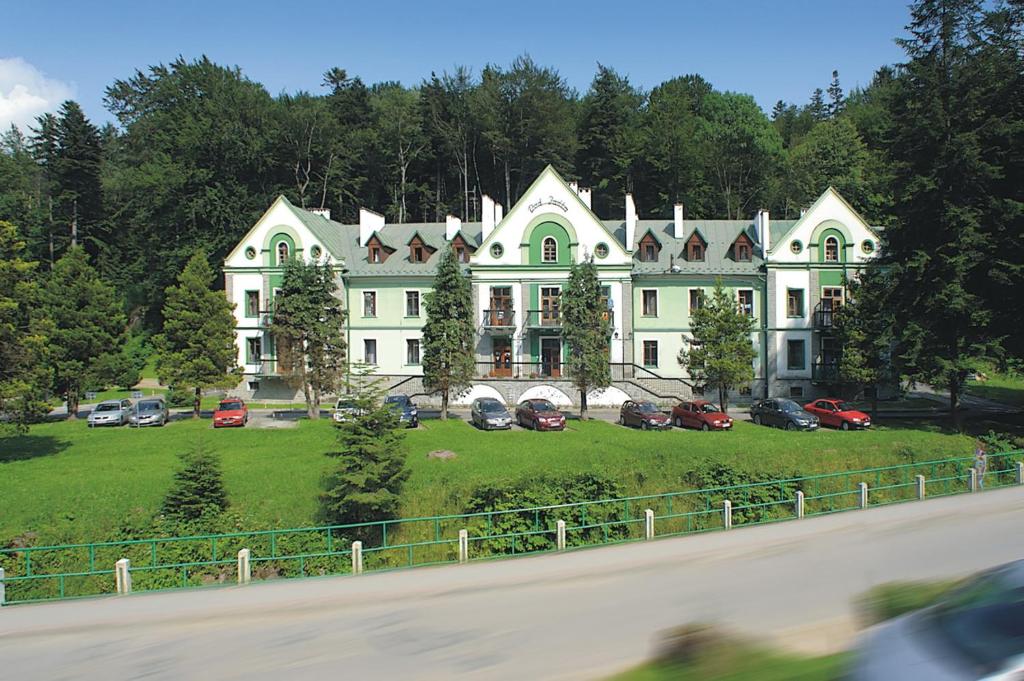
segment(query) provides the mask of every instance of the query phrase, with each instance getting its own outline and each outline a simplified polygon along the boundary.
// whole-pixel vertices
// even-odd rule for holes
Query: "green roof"
[[[633,272],[637,274],[657,274],[670,272],[673,265],[678,266],[683,274],[730,274],[753,275],[760,271],[763,261],[758,247],[753,222],[749,220],[683,220],[683,238],[673,237],[674,225],[671,220],[638,220],[633,243],[630,247],[634,250]],[[750,262],[734,261],[729,254],[729,249],[741,233],[745,233],[755,245]],[[638,247],[639,241],[649,230],[661,244],[658,260],[654,261],[640,261]],[[704,261],[692,262],[685,259],[685,243],[696,230],[706,242]],[[621,221],[604,221],[605,226],[621,240],[625,239],[625,224]]]

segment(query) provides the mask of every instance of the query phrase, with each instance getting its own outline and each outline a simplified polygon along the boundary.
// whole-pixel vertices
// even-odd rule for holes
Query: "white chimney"
[[[385,225],[385,217],[373,211],[364,208],[360,208],[359,215],[359,246],[364,247],[372,234],[376,231],[381,231]]]
[[[577,182],[572,180],[569,184],[570,187],[574,192],[579,193],[579,187]]]
[[[591,200],[592,192],[590,188],[583,188],[579,190],[578,194],[580,198],[589,210],[591,207]]]
[[[493,230],[495,225],[495,202],[488,195],[484,194],[481,198],[482,224],[482,239],[486,239]]]
[[[757,235],[762,247],[762,253],[766,254],[771,247],[770,240],[770,218],[768,209],[761,208],[758,212],[755,220],[755,224]]]
[[[625,194],[625,226],[626,232],[625,247],[629,250],[633,250],[637,223],[637,217],[635,204],[631,193]]]
[[[495,225],[499,224],[503,218],[503,206],[499,203],[495,203],[494,216]]]
[[[330,221],[331,215],[331,210],[328,208],[310,208],[309,212],[320,216]]]
[[[451,215],[446,215],[446,220],[445,239],[450,242],[461,229],[461,219]]]
[[[679,203],[674,204],[673,232],[673,236],[678,239],[684,238],[683,219],[683,204]]]

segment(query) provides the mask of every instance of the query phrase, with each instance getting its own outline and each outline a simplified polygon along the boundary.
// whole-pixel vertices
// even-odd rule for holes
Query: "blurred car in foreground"
[[[522,402],[516,407],[516,421],[520,427],[529,427],[535,430],[564,430],[566,421],[565,417],[550,401],[543,399],[530,399]]]
[[[483,430],[498,429],[510,429],[512,424],[512,418],[505,406],[495,398],[475,398],[471,406],[471,424]]]
[[[239,398],[229,398],[221,400],[213,416],[214,428],[225,427],[244,427],[248,420],[248,408],[244,401]]]
[[[835,398],[823,398],[804,405],[804,410],[818,417],[822,425],[848,430],[853,429],[865,429],[871,427],[871,419],[869,415],[854,408],[847,403]]]
[[[120,400],[111,400],[100,402],[89,415],[87,419],[87,423],[88,427],[106,426],[121,426],[129,422],[132,406],[131,400],[126,399]]]
[[[419,422],[418,415],[418,410],[416,404],[412,402],[409,396],[402,394],[385,397],[384,404],[395,410],[399,416],[400,422],[409,428],[413,428],[417,427]]]
[[[342,397],[337,400],[332,415],[333,421],[337,423],[343,423],[348,421],[361,414],[362,410],[353,399]]]
[[[671,422],[668,416],[661,411],[654,403],[647,401],[636,401],[628,400],[622,404],[620,409],[619,424],[626,426],[637,426],[644,430],[655,429],[667,430],[671,428]]]
[[[733,424],[732,419],[713,403],[705,400],[682,401],[672,409],[672,423],[678,427],[698,428],[704,431],[715,430],[730,430]]]
[[[134,427],[156,426],[162,427],[169,421],[169,411],[163,399],[161,398],[147,398],[137,402],[129,417],[129,426]]]
[[[750,413],[754,424],[773,426],[790,430],[816,430],[819,426],[819,419],[805,410],[798,404],[790,399],[773,398],[755,401],[751,406]]]
[[[848,677],[850,681],[958,681],[962,680],[1017,681],[1024,678],[1024,559],[980,574],[946,596],[936,605],[898,618],[872,629],[854,650],[853,667]]]

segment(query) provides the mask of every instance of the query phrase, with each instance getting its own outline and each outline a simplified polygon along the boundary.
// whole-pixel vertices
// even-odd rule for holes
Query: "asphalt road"
[[[520,559],[346,577],[274,582],[235,587],[4,608],[0,613],[0,679],[327,679],[590,679],[602,677],[645,660],[665,629],[694,621],[714,622],[797,649],[816,652],[845,648],[855,634],[853,599],[871,586],[892,580],[947,578],[1024,557],[1024,488],[1012,488],[718,533]]]

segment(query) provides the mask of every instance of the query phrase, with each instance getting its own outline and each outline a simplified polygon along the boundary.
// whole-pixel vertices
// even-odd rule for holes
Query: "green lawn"
[[[320,479],[331,463],[325,455],[335,440],[330,420],[299,423],[297,428],[272,430],[250,428],[213,431],[209,420],[188,420],[159,429],[88,429],[84,421],[38,424],[27,435],[0,441],[0,541],[33,531],[36,544],[100,540],[117,536],[117,528],[152,517],[168,487],[177,464],[176,455],[200,437],[220,453],[231,504],[248,529],[301,527],[314,523]],[[430,421],[408,434],[409,465],[412,472],[403,494],[402,515],[408,517],[460,512],[474,486],[543,473],[597,471],[619,480],[628,495],[683,490],[683,478],[698,460],[713,458],[772,477],[801,473],[828,472],[907,462],[897,451],[906,446],[915,451],[917,460],[965,455],[971,452],[971,440],[934,429],[881,428],[865,432],[790,433],[739,422],[732,433],[704,433],[692,431],[641,432],[602,422],[571,422],[568,430],[559,434],[517,431],[480,433],[461,421]],[[446,448],[458,454],[454,460],[427,459],[428,451]]]
[[[997,372],[995,369],[985,370],[988,380],[981,382],[973,380],[969,381],[966,389],[967,393],[979,397],[993,400],[1007,404],[1024,407],[1024,375]]]
[[[743,642],[724,642],[709,646],[685,663],[651,662],[612,678],[613,681],[833,681],[841,678],[849,661],[846,653],[819,657],[805,657],[777,652]]]

